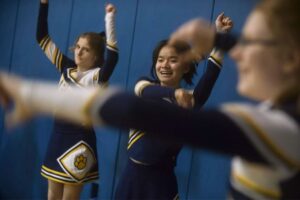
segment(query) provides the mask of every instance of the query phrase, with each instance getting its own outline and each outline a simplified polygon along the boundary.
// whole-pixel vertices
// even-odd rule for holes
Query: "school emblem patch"
[[[77,182],[82,182],[86,176],[86,175],[95,164],[97,162],[95,156],[95,155],[92,149],[88,144],[83,141],[81,141],[76,144],[70,148],[62,155],[57,159],[58,162],[64,171],[68,174]]]

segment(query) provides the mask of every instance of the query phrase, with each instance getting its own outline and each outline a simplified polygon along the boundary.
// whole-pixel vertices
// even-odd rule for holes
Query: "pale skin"
[[[74,49],[74,59],[77,66],[78,72],[83,72],[88,70],[94,67],[97,59],[97,55],[95,53],[91,48],[87,39],[83,37],[81,37],[77,42]],[[70,199],[79,199],[83,186],[82,184],[74,185],[65,184],[56,182],[51,180],[48,180],[48,199],[50,200],[61,199],[65,200]],[[112,12],[114,13],[116,12],[116,8],[111,4],[106,4],[105,9],[106,13]],[[18,116],[21,118],[28,117],[29,114],[25,114],[21,116]],[[48,0],[41,0],[41,3],[48,4]],[[12,115],[11,117],[17,117],[13,115]],[[27,113],[29,112],[25,112],[23,113]]]
[[[248,97],[254,100],[264,101],[265,100],[275,100],[285,89],[297,84],[299,66],[300,66],[299,52],[295,51],[289,52],[283,51],[279,45],[264,45],[260,43],[251,43],[247,45],[238,44],[231,50],[230,55],[236,62],[239,75],[239,79],[237,87],[238,92],[243,96]],[[194,46],[193,51],[186,55],[186,59],[191,59],[198,55],[206,54],[211,50],[215,32],[212,27],[207,25],[207,22],[201,19],[194,19],[181,26],[177,31],[172,34],[170,43],[175,44],[179,41],[186,41],[193,42]],[[243,29],[242,36],[249,40],[274,40],[272,32],[268,26],[265,19],[264,13],[254,10],[249,16]]]
[[[97,59],[97,56],[95,52],[91,48],[87,39],[83,37],[80,37],[75,46],[74,53],[75,62],[77,66],[79,72],[83,72],[88,70],[94,67]],[[105,7],[106,14],[107,13],[111,13],[109,12],[116,13],[116,8],[111,4],[107,4]]]
[[[267,45],[260,43],[251,42],[246,44],[238,43],[237,45],[230,53],[232,57],[237,63],[239,76],[238,89],[242,95],[256,100],[272,100],[287,87],[292,84],[299,85],[299,68],[300,64],[299,59],[299,49],[290,49],[291,52],[283,50],[280,45]],[[274,40],[273,35],[271,30],[265,22],[265,17],[263,12],[255,11],[251,13],[243,30],[243,37],[249,41],[266,40]],[[19,81],[6,75],[0,75],[0,91],[2,103],[7,102],[7,99],[12,99],[15,103],[20,105],[22,102],[18,97],[18,89],[22,83]],[[196,38],[191,38],[190,30],[185,31],[181,30],[181,35],[178,39],[175,32],[172,43],[173,42],[186,39],[190,41],[194,39],[200,43],[195,43],[195,46],[201,44],[198,34],[211,32],[211,27],[198,27],[197,30],[208,28],[210,30],[204,30],[204,32],[193,33]],[[192,24],[185,24],[188,26],[194,25],[199,26],[199,22],[203,22],[196,20],[189,22]],[[205,48],[197,52],[200,54],[207,53],[211,50]],[[210,36],[200,36],[200,38],[210,38]],[[254,88],[259,88],[259,91],[255,91]],[[202,47],[196,48],[198,51]],[[21,112],[16,110],[15,110],[12,112]],[[203,42],[208,42],[210,41],[204,40]],[[208,47],[213,46],[208,44]],[[17,108],[23,107],[22,105]]]
[[[239,81],[237,87],[238,92],[242,95],[253,99],[262,101],[267,100],[273,100],[292,82],[298,78],[294,75],[297,74],[296,70],[299,63],[299,56],[292,56],[285,57],[279,45],[265,45],[256,43],[258,44],[243,45],[241,44],[236,45],[234,49],[230,52],[231,57],[236,61],[239,74]],[[251,13],[247,20],[243,30],[243,38],[251,40],[275,40],[274,37],[267,24],[263,13],[256,11]],[[287,70],[285,69],[291,68],[291,70]]]
[[[175,97],[178,105],[183,107],[186,108],[192,108],[194,104],[194,100],[192,91],[190,91],[180,88],[181,89],[176,89],[175,93]],[[232,29],[233,25],[233,24],[232,20],[228,17],[224,15],[224,12],[220,13],[215,21],[215,28],[217,32],[221,32],[224,33],[228,32]],[[219,51],[215,51],[214,55],[221,60],[222,60],[223,56],[223,52]],[[198,56],[196,56],[197,61],[203,54],[198,54]],[[173,42],[173,38],[174,36],[171,37],[171,43]],[[200,50],[203,47],[199,47]],[[180,33],[179,36],[177,37],[180,37]],[[195,58],[196,57],[192,58],[195,59]]]

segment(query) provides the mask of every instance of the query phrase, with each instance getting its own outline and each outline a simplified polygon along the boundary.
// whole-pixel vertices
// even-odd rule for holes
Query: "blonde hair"
[[[283,54],[291,57],[298,52],[300,57],[300,0],[263,0],[256,6],[255,11],[262,12],[266,19],[267,23],[275,38],[278,42],[280,46],[280,50]],[[299,66],[295,66],[295,79],[291,81],[287,85],[283,92],[277,98],[275,103],[279,104],[296,99],[300,99],[300,67],[300,63],[298,63]],[[299,102],[298,108],[298,113],[300,110],[300,100]]]

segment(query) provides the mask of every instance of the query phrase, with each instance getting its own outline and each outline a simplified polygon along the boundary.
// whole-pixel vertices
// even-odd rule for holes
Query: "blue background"
[[[120,57],[118,65],[111,78],[111,84],[120,85],[130,91],[138,77],[149,74],[153,49],[158,41],[166,38],[182,23],[192,18],[200,16],[213,22],[217,15],[223,11],[233,19],[235,25],[233,31],[239,33],[249,12],[258,0],[118,0],[111,1],[117,8],[116,27]],[[37,118],[12,130],[4,129],[4,114],[0,107],[0,199],[45,199],[47,195],[47,182],[40,174],[40,169],[46,150],[52,126],[52,119],[44,117]],[[36,28],[39,5],[39,0],[0,0],[0,70],[7,71],[27,77],[59,82],[59,74],[40,49],[35,39]],[[178,178],[181,199],[224,199],[226,194],[229,170],[229,158],[186,146],[180,154],[176,171]],[[107,1],[97,0],[49,0],[49,32],[54,41],[64,53],[72,57],[68,49],[80,33],[90,31],[101,32],[104,28],[104,6]],[[127,134],[120,134],[121,130],[106,128],[97,128],[98,157],[100,168],[99,192],[98,199],[112,199],[115,188],[122,169],[126,160],[126,150]],[[205,107],[216,106],[223,102],[241,100],[235,90],[235,86],[237,79],[235,65],[230,58],[225,57],[224,67],[211,96]],[[91,185],[87,184],[82,194],[82,199],[89,199]],[[202,75],[206,62],[199,64],[198,74],[194,82]]]

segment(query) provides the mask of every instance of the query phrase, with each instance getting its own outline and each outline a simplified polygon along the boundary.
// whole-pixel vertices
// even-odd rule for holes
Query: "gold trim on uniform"
[[[233,173],[233,178],[241,184],[245,186],[245,187],[250,189],[261,195],[277,199],[279,199],[281,195],[279,191],[274,190],[270,190],[266,188],[265,187],[264,189],[262,185],[259,185],[249,179],[245,176],[241,175],[242,174]]]
[[[117,52],[118,52],[118,49],[116,45],[109,43],[107,43],[106,47],[111,50]]]
[[[214,55],[210,55],[209,60],[214,63],[217,67],[221,69],[222,67],[222,61],[219,61],[216,57],[215,59]]]
[[[39,43],[43,51],[45,50],[45,45],[47,44],[47,40],[49,40],[49,35],[46,35],[41,41],[40,43]]]
[[[41,171],[41,175],[46,178],[57,182],[71,184],[78,184],[78,182],[77,182],[67,174],[57,171],[50,169],[43,165]],[[88,175],[88,176],[84,179],[88,181],[89,180],[91,181],[97,179],[98,177],[98,172],[95,172],[97,173],[95,177],[95,173],[92,173]]]
[[[127,150],[130,149],[133,144],[143,136],[145,135],[145,133],[138,130],[137,131],[133,131],[135,132],[129,135],[132,137],[129,138],[128,147],[127,145]]]
[[[244,112],[240,110],[237,108],[231,108],[233,109],[229,110],[238,115],[253,129],[256,134],[261,140],[263,142],[264,142],[267,147],[282,161],[287,165],[292,168],[295,168],[300,169],[300,163],[298,163],[285,155],[285,154],[282,153],[281,149],[277,148],[276,144],[273,143],[269,138],[265,131],[260,128],[255,121]]]
[[[54,174],[68,178],[69,176],[67,174],[57,171],[51,169],[46,167],[45,165],[42,165],[42,170],[45,171],[49,172],[53,174]]]
[[[173,200],[179,200],[179,194],[177,193],[175,197],[174,196]]]

